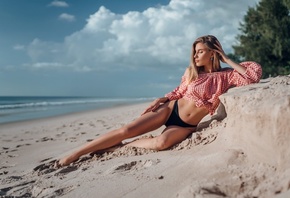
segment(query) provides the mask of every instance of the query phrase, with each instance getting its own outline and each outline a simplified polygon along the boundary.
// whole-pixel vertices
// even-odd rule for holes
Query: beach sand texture
[[[10,196],[23,197],[96,197],[104,198],[125,197],[133,198],[140,197],[195,197],[199,198],[208,197],[290,197],[290,75],[262,80],[260,83],[231,89],[225,94],[220,97],[222,103],[214,116],[204,118],[197,132],[179,144],[165,151],[157,152],[143,149],[131,148],[119,148],[112,152],[84,156],[70,166],[57,169],[53,168],[54,161],[64,156],[85,143],[108,131],[126,124],[138,116],[147,107],[148,103],[113,108],[44,119],[0,125],[0,155],[1,159],[0,174],[0,197]],[[153,136],[162,132],[163,128],[148,134]]]

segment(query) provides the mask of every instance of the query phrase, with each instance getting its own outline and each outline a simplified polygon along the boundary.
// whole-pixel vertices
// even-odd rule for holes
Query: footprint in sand
[[[199,145],[200,144],[204,145],[208,144],[212,142],[217,138],[217,134],[216,133],[208,134],[205,135],[201,133],[196,133],[195,136],[192,136],[192,139],[195,145]]]
[[[53,160],[49,162],[44,164],[41,164],[37,166],[32,170],[39,175],[42,175],[47,174],[53,172],[57,170],[58,169],[54,168],[54,163],[55,165],[56,160]]]
[[[28,146],[32,144],[26,143],[28,144],[17,145],[16,148],[23,147],[24,146]]]
[[[126,171],[131,169],[135,166],[137,166],[135,165],[139,162],[135,161],[133,161],[129,163],[126,163],[119,165],[118,166],[113,168],[115,171]]]
[[[202,187],[201,190],[201,194],[211,196],[226,197],[228,196],[217,186],[219,185],[214,185],[212,186],[206,187]]]
[[[108,129],[113,128],[111,126],[107,125],[105,121],[101,120],[97,120],[97,122],[101,123],[104,128]]]
[[[60,137],[66,133],[67,132],[62,131],[64,132],[62,132],[58,134],[56,134],[56,137]]]
[[[205,134],[204,134],[201,132],[195,132],[197,133],[193,133],[191,138],[188,138],[186,139],[182,142],[172,147],[172,150],[176,150],[189,149],[195,146],[200,145],[206,145],[216,140],[217,136],[217,133]]]
[[[66,194],[74,189],[74,187],[72,186],[61,188],[58,189],[54,187],[46,188],[41,187],[36,185],[35,184],[31,191],[31,197],[58,197],[62,196]]]
[[[128,171],[133,170],[138,170],[148,168],[159,163],[161,161],[158,159],[154,160],[147,160],[143,161],[143,160],[128,162],[130,163],[124,163],[114,166],[106,171],[105,174],[111,174],[115,173]]]
[[[128,163],[123,163],[112,167],[106,171],[105,170],[105,174],[109,174],[108,175],[120,172],[128,171],[134,167],[137,163],[137,161],[133,161]]]
[[[59,171],[56,173],[55,172],[55,176],[60,176],[65,175],[69,173],[77,170],[79,168],[76,166],[71,166],[73,165],[69,166],[63,168]]]
[[[36,142],[42,142],[49,141],[53,141],[55,139],[47,137],[44,137],[39,140],[36,140]]]
[[[14,184],[10,186],[3,188],[0,189],[0,193],[1,197],[32,197],[30,190],[30,188],[36,181],[34,180],[30,180],[32,181],[27,181],[19,183]],[[21,194],[18,194],[20,191]],[[9,182],[10,183],[14,181]],[[22,189],[21,190],[21,191],[18,190]],[[13,195],[17,195],[16,194],[18,195],[16,196]],[[11,196],[12,194],[13,196]]]
[[[8,155],[9,158],[12,158],[20,156],[17,154],[12,154],[14,155]]]
[[[9,173],[8,171],[2,171],[4,172],[0,172],[0,175],[5,175]]]
[[[88,139],[85,141],[90,142],[94,140],[95,139]]]
[[[90,123],[89,126],[93,127],[93,128],[97,126],[93,123]]]
[[[49,173],[56,172],[55,175],[56,176],[61,176],[77,170],[78,168],[78,166],[76,165],[70,165],[59,169],[55,167],[56,160],[53,160],[47,163],[41,164],[34,168],[33,171],[39,175],[44,175]],[[41,161],[45,161],[49,159],[50,158],[43,160]]]
[[[1,147],[3,148],[3,152],[0,152],[0,154],[4,153],[15,152],[19,150],[17,149],[8,150],[11,148],[7,147]]]
[[[86,134],[86,132],[79,132],[81,133],[77,133],[76,136],[78,136]]]
[[[66,188],[62,188],[55,191],[54,193],[56,196],[57,197],[64,195],[71,191],[73,188],[74,187],[64,187]]]
[[[68,137],[70,138],[66,138],[65,141],[76,142],[77,140],[77,138],[75,137]]]
[[[14,182],[20,181],[24,178],[21,176],[10,176],[6,178],[1,180],[1,183],[2,185],[7,184]]]

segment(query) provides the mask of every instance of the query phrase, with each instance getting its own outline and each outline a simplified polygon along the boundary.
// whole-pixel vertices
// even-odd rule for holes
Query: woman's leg
[[[149,149],[158,150],[164,150],[176,144],[181,142],[188,137],[188,135],[194,132],[195,128],[185,128],[177,126],[170,126],[165,129],[162,134],[153,138],[147,138],[139,139],[130,143],[126,144],[126,146],[131,146]]]
[[[59,160],[58,163],[59,166],[63,166],[67,165],[76,160],[83,155],[105,149],[116,145],[121,143],[125,139],[134,137],[156,129],[162,126],[166,121],[168,117],[171,112],[172,107],[172,103],[167,103],[163,105],[158,109],[154,112],[149,112],[141,116],[135,120],[128,124],[118,129],[109,132],[105,134],[86,144],[76,151],[70,155]]]

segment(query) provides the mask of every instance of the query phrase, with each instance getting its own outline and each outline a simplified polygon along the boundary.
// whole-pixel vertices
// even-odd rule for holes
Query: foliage
[[[233,46],[235,52],[233,56],[243,60],[253,60],[261,64],[263,68],[263,77],[282,75],[289,74],[290,72],[290,0],[262,0],[254,7],[250,7],[244,17],[244,22],[240,24],[240,28],[241,34],[237,36],[240,45]]]

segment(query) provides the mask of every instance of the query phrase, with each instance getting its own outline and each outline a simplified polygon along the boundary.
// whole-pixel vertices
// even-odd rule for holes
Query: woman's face
[[[196,44],[195,49],[194,60],[197,67],[205,66],[206,67],[211,66],[212,63],[211,58],[213,55],[213,51],[209,50],[204,44],[199,42],[199,43]]]

